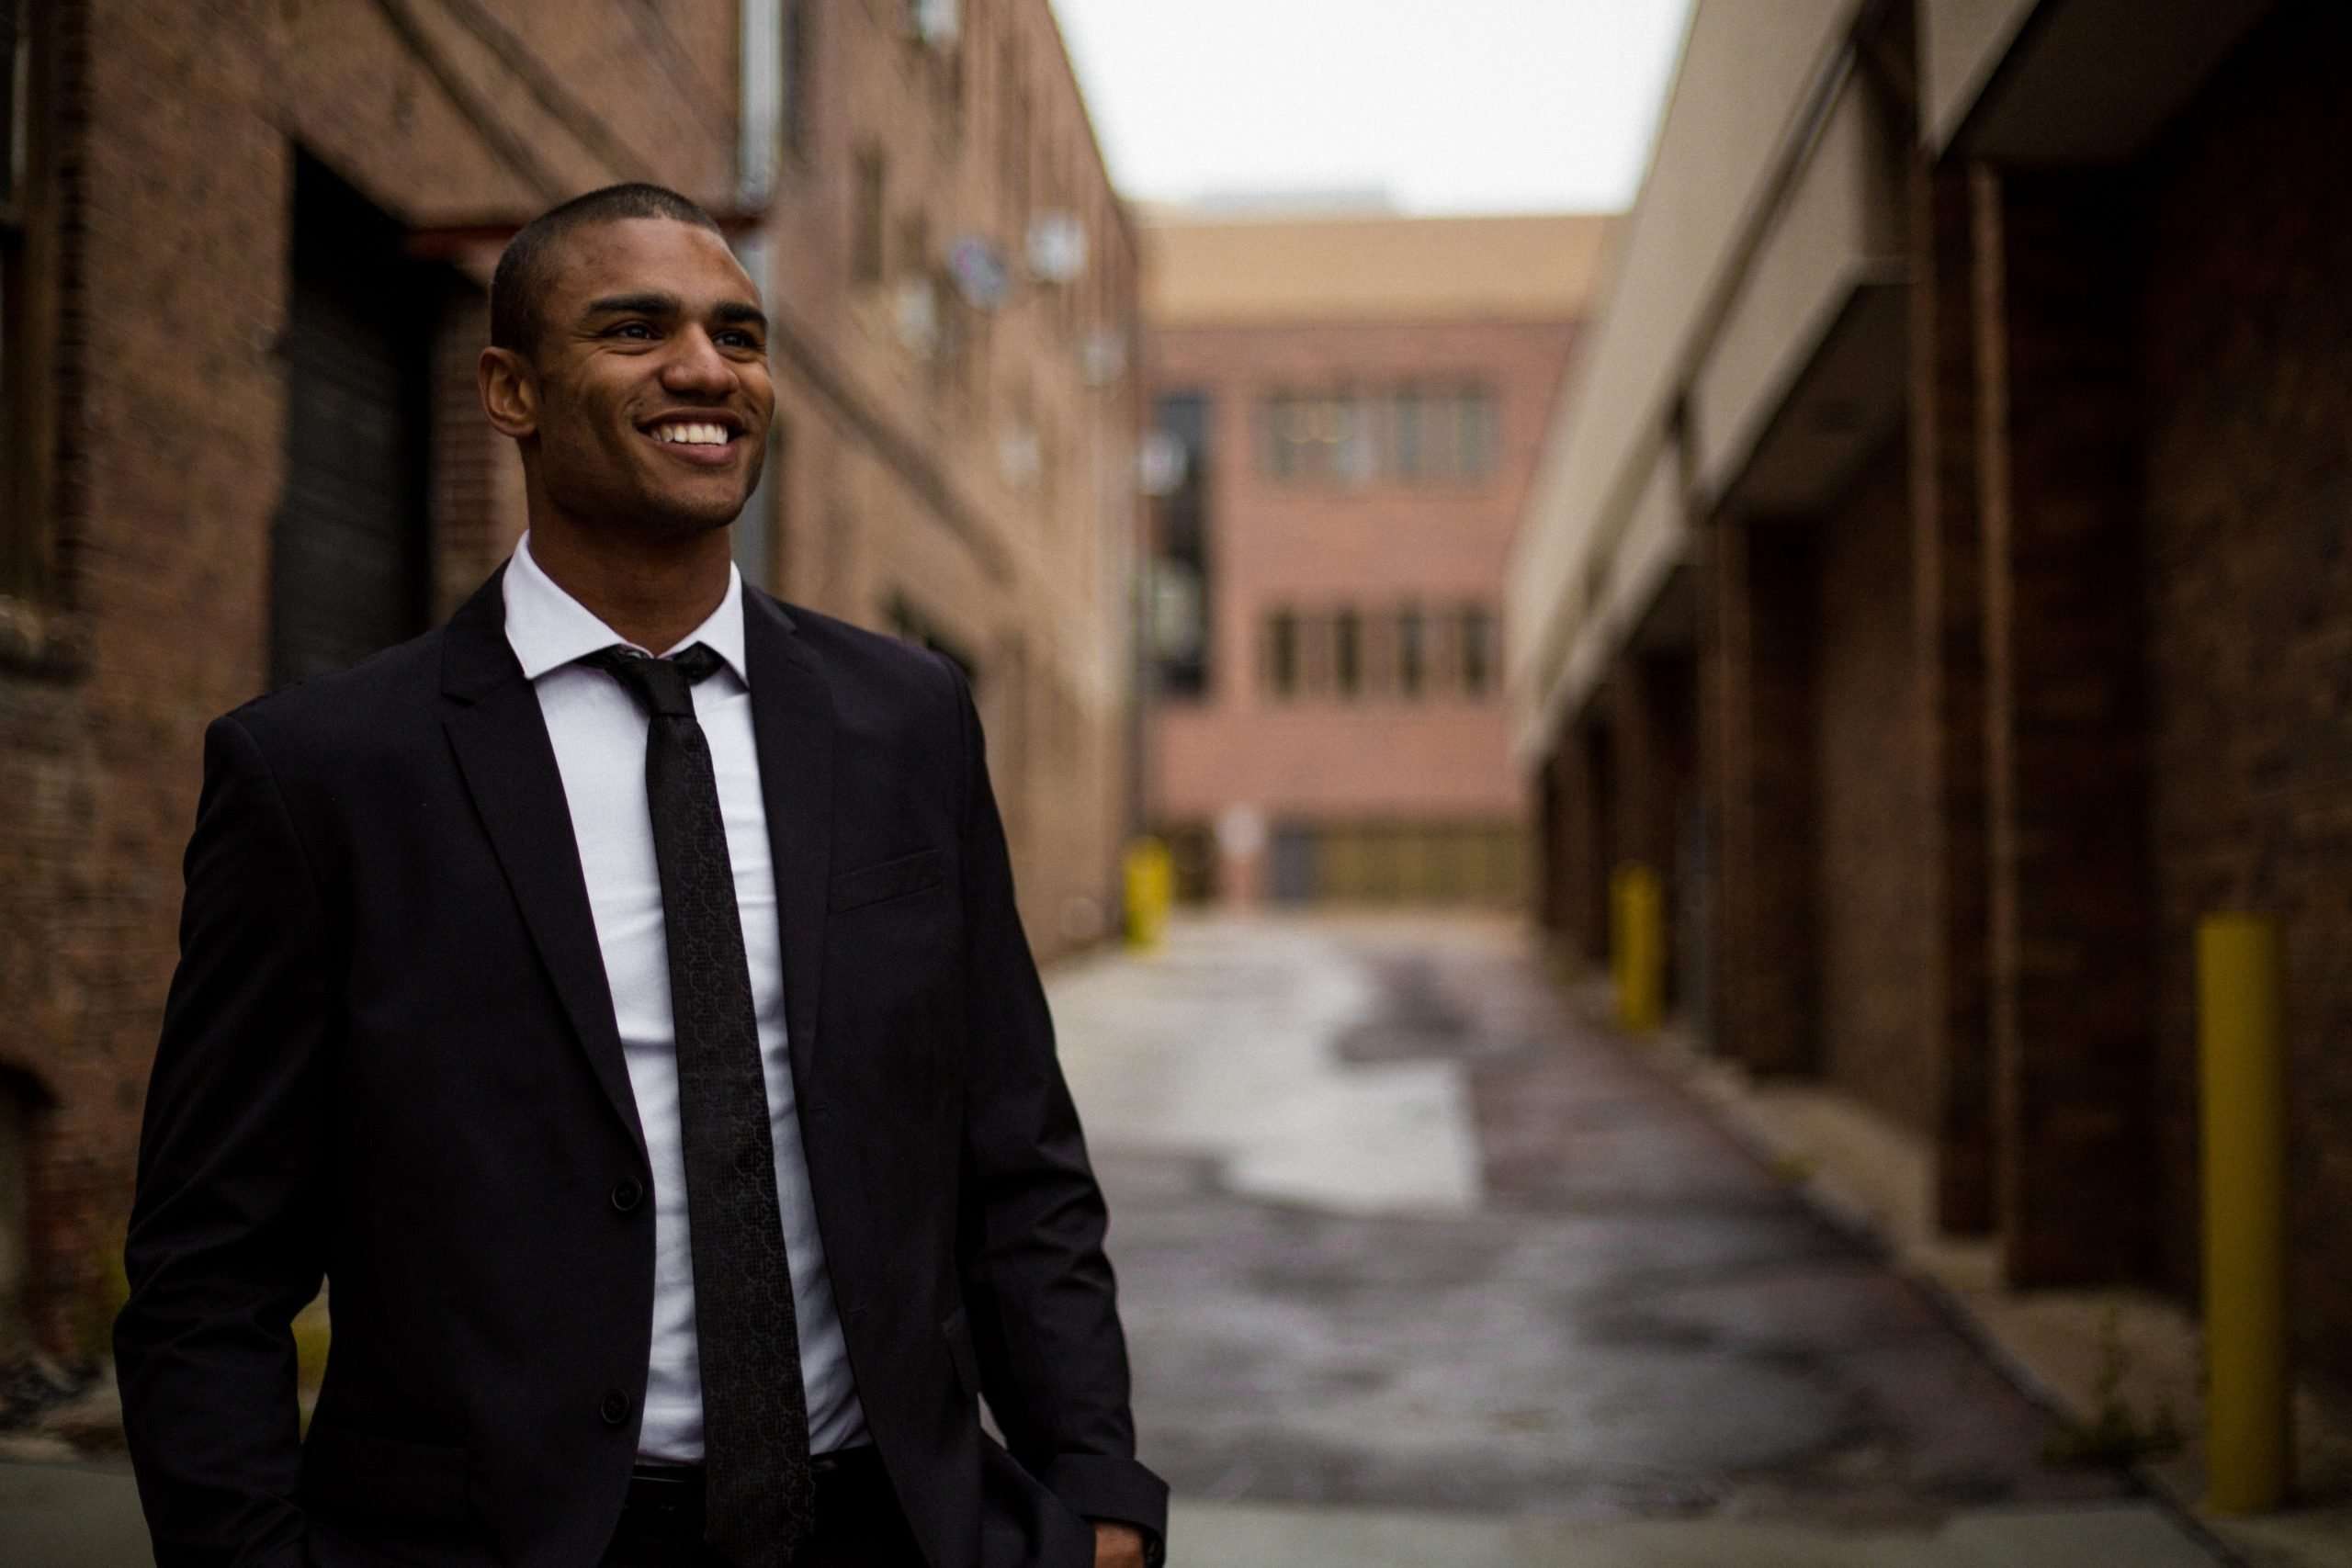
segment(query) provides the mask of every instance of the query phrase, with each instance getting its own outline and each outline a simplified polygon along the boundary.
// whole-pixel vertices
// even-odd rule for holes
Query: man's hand
[[[1096,1538],[1095,1568],[1145,1568],[1146,1556],[1143,1534],[1136,1529],[1127,1524],[1098,1521],[1094,1526]]]

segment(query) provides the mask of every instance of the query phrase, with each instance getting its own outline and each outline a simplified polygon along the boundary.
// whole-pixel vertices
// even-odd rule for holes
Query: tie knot
[[[690,688],[715,672],[721,663],[720,657],[705,644],[697,643],[669,658],[655,659],[627,646],[616,645],[586,656],[582,662],[608,673],[628,689],[650,716],[694,716]]]

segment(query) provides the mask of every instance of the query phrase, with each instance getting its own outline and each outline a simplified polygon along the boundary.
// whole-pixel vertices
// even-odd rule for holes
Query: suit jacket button
[[[631,1409],[631,1398],[620,1389],[607,1389],[603,1398],[600,1413],[606,1425],[618,1426],[627,1421]]]
[[[623,1213],[628,1213],[638,1206],[643,1196],[643,1186],[635,1177],[624,1177],[612,1190],[611,1201],[614,1208]]]

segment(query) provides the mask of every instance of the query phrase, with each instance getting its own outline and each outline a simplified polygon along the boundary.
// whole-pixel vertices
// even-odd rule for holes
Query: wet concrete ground
[[[1929,1530],[1959,1511],[2132,1504],[2127,1477],[2042,1463],[2050,1423],[1917,1290],[1812,1212],[1626,1046],[1568,1017],[1508,923],[1265,922],[1182,924],[1157,955],[1090,959],[1055,977],[1064,1054],[1114,1207],[1113,1251],[1135,1354],[1144,1452],[1191,1504],[1302,1505],[1544,1517],[1565,1523],[1647,1520],[1793,1521],[1836,1529]]]
[[[1176,1486],[1171,1563],[1208,1568],[2207,1568],[2219,1561],[2113,1472],[2052,1468],[2038,1458],[2050,1424],[1906,1283],[1815,1216],[1627,1048],[1567,1017],[1504,922],[1182,922],[1159,953],[1093,955],[1050,976],[1063,1053],[1111,1200],[1144,1453]],[[96,1568],[148,1561],[130,1481],[121,1467],[0,1462],[0,1562]]]

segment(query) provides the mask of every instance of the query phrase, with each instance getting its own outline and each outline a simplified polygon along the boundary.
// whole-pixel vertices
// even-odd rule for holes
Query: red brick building
[[[1518,542],[1509,664],[1516,738],[1538,777],[1543,919],[1577,950],[1600,956],[1606,868],[1632,858],[1666,874],[1680,1005],[1714,1049],[1762,1073],[1813,1076],[1846,1092],[1928,1150],[1945,1231],[1991,1238],[2013,1284],[2145,1283],[2195,1303],[2202,1252],[2193,938],[2201,916],[2243,908],[2273,917],[2285,941],[2292,1332],[2302,1369],[2352,1386],[2352,501],[2344,432],[2352,419],[2352,191],[2335,172],[2352,118],[2338,80],[2352,22],[2335,5],[1803,0],[1770,9],[1702,0],[1645,185]]]
[[[1168,491],[1154,506],[1151,615],[1156,676],[1148,745],[1149,817],[1176,850],[1182,893],[1236,903],[1417,899],[1509,902],[1518,896],[1523,802],[1508,758],[1498,666],[1503,558],[1591,282],[1606,220],[1587,216],[1501,219],[1155,221],[1149,228],[1150,376]]]
[[[1136,254],[1046,0],[760,0],[659,7],[624,0],[0,0],[1,131],[0,277],[0,1348],[24,1322],[54,1350],[91,1345],[129,1198],[131,1151],[166,978],[204,723],[279,680],[343,662],[422,629],[481,581],[522,526],[519,465],[481,421],[472,386],[491,264],[516,224],[572,193],[633,177],[675,186],[718,213],[769,295],[780,421],[765,484],[736,532],[746,572],[802,603],[935,642],[974,671],[1034,940],[1051,952],[1104,931],[1125,828],[1128,568],[1138,521]]]

